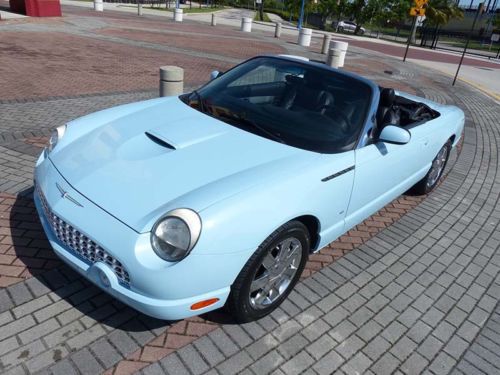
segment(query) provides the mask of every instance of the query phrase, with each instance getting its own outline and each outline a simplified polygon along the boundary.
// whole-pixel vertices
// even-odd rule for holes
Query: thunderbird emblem
[[[69,200],[71,202],[80,207],[83,207],[83,205],[81,204],[73,198],[57,183],[56,182],[56,187],[57,187],[60,193],[62,198],[65,199]]]

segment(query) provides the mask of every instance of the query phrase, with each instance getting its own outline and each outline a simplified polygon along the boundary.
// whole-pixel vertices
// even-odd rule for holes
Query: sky
[[[473,0],[472,3],[472,8],[477,8],[480,3],[484,1],[486,6],[487,5],[488,5],[489,0]],[[467,8],[470,6],[471,2],[470,0],[459,0],[459,5],[463,7]],[[496,9],[500,8],[500,0],[497,0],[496,3],[495,9]],[[490,7],[490,8],[494,5],[495,1],[496,0],[491,0]]]

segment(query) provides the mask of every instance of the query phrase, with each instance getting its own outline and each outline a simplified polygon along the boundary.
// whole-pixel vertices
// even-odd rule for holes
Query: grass
[[[450,38],[446,38],[442,37],[437,41],[440,42],[445,43],[455,47],[462,48],[462,50],[465,46],[466,42],[466,40],[458,40]],[[482,46],[480,42],[475,40],[471,40],[469,43],[468,48],[473,49],[485,51],[489,51],[490,49],[490,45],[489,41],[483,45]],[[491,46],[491,51],[497,51],[500,46],[498,42],[494,42]]]

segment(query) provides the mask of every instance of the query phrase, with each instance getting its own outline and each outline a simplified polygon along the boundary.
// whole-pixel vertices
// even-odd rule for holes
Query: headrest
[[[285,78],[288,83],[297,84],[301,84],[305,81],[304,80],[302,77],[290,74],[287,74],[285,77]]]
[[[387,107],[391,107],[393,104],[395,100],[395,93],[394,89],[390,88],[382,88],[380,92],[380,101],[379,105],[382,106]]]

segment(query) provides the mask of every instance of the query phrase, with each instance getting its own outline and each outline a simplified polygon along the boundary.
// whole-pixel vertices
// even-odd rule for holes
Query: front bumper
[[[149,234],[139,234],[94,204],[70,186],[58,172],[50,160],[41,158],[35,171],[36,186],[34,200],[42,225],[50,243],[56,254],[66,263],[97,286],[124,303],[146,314],[160,319],[175,320],[199,314],[222,307],[225,303],[230,291],[230,285],[246,260],[246,254],[225,255],[223,260],[221,255],[191,255],[179,263],[168,263],[157,257],[149,244]],[[51,212],[80,233],[91,239],[122,265],[130,274],[128,283],[118,278],[111,263],[107,264],[104,259],[89,259],[76,252],[57,236],[44,204],[48,205]],[[190,309],[193,304],[210,298],[219,298],[218,302],[206,308],[194,311]],[[56,183],[67,193],[66,198],[57,187]],[[82,205],[80,206],[69,200],[68,196]]]

